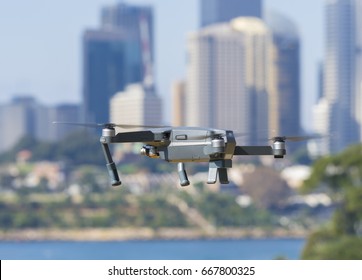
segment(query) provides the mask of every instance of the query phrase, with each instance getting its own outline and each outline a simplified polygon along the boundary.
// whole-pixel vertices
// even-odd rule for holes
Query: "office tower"
[[[172,126],[184,126],[186,123],[186,96],[185,81],[174,81],[172,85],[171,94],[172,92]]]
[[[126,87],[124,91],[119,92],[112,97],[110,101],[110,116],[112,124],[113,123],[143,125],[160,125],[162,122],[162,107],[160,98],[153,92],[141,84],[131,84]]]
[[[2,138],[0,142],[0,151],[2,152],[12,148],[23,136],[30,135],[34,136],[35,130],[35,111],[34,111],[36,104],[35,99],[29,96],[18,96],[13,98],[9,104],[2,104],[0,107],[0,127]]]
[[[110,31],[101,30],[97,31],[87,31],[84,36],[84,47],[83,51],[84,57],[84,105],[85,121],[96,122],[109,122],[109,100],[116,92],[123,89],[126,84],[133,82],[140,81],[141,77],[140,71],[138,63],[131,64],[128,54],[130,51],[132,42],[127,41],[127,35],[120,31]]]
[[[329,125],[328,125],[330,137],[328,143],[328,151],[332,153],[341,151],[349,145],[360,141],[360,127],[358,124],[357,111],[362,109],[356,109],[356,105],[360,100],[361,91],[358,87],[358,81],[361,81],[360,73],[360,65],[357,64],[360,62],[360,51],[358,51],[358,35],[361,31],[361,26],[357,26],[357,22],[361,15],[361,10],[356,8],[361,5],[360,0],[330,0],[326,2],[326,39],[324,91],[324,95],[328,102],[329,110]]]
[[[262,11],[263,9],[262,4],[263,0],[201,0],[200,4],[201,20],[201,27],[217,23],[228,22],[234,18],[242,16],[247,17],[247,16],[254,17],[262,18]]]
[[[128,32],[132,36],[136,38],[137,48],[141,53],[142,64],[142,68],[141,70],[143,78],[143,82],[148,86],[153,86],[153,73],[154,53],[153,10],[151,6],[134,6],[126,4],[123,1],[114,5],[105,7],[102,10],[101,16],[102,28],[105,29],[120,29]]]
[[[300,122],[300,42],[297,28],[291,20],[280,14],[273,12],[267,12],[265,16],[266,23],[272,32],[273,43],[272,60],[273,70],[272,75],[274,88],[270,91],[269,124],[272,135],[298,135],[301,133]]]
[[[270,64],[271,38],[267,27],[260,19],[251,17],[240,17],[227,23],[208,26],[190,35],[188,39],[188,49],[186,115],[186,125],[213,127],[236,130],[241,133],[251,133],[240,140],[246,143],[256,143],[259,138],[267,138],[268,122],[268,97],[270,85]]]
[[[152,9],[148,7],[141,7],[128,5],[123,3],[113,6],[102,9],[102,25],[100,29],[86,31],[83,38],[83,52],[84,56],[83,63],[83,77],[84,83],[83,87],[84,110],[83,117],[85,121],[98,122],[109,122],[109,101],[114,94],[124,89],[126,85],[133,83],[143,82],[149,87],[153,87],[153,73],[152,69],[153,61],[153,28]]]
[[[75,126],[60,125],[56,125],[51,122],[55,121],[74,122],[79,122],[80,116],[80,105],[72,104],[65,104],[53,106],[46,106],[38,102],[34,97],[27,95],[23,95],[14,97],[9,104],[0,104],[0,130],[2,133],[2,141],[0,141],[0,151],[5,151],[11,148],[22,138],[27,136],[43,142],[49,142],[58,141],[62,139],[70,133],[79,128]]]
[[[362,143],[362,0],[356,0],[356,5],[355,9],[356,15],[356,52],[356,92],[355,113],[356,119],[360,134],[359,138]]]

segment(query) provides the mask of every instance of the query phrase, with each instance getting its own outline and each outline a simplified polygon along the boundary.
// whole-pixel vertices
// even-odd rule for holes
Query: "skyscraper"
[[[139,82],[143,82],[148,84],[148,86],[153,87],[153,73],[152,69],[153,61],[153,28],[152,9],[148,7],[131,6],[124,3],[120,3],[113,6],[105,7],[102,11],[102,27],[96,30],[87,30],[83,37],[83,88],[84,110],[83,114],[85,121],[100,122],[109,122],[109,102],[111,98],[116,92],[121,91],[129,84]]]
[[[356,119],[360,132],[360,140],[362,143],[362,0],[356,0],[356,5],[355,9],[356,13],[356,66],[356,91],[355,112]]]
[[[93,122],[109,122],[109,100],[117,91],[121,90],[129,83],[137,82],[142,80],[141,69],[141,62],[140,54],[137,48],[138,44],[130,39],[127,34],[118,30],[107,31],[105,30],[86,31],[83,39],[84,45],[83,44],[84,66],[83,72],[84,84],[84,106],[85,120]]]
[[[288,18],[280,14],[273,12],[268,12],[265,16],[265,21],[272,31],[273,45],[273,52],[272,50],[274,89],[270,92],[269,115],[269,123],[272,135],[297,135],[301,134],[300,121],[300,43],[298,31],[296,25]]]
[[[125,4],[124,2],[120,2],[114,5],[105,7],[102,9],[101,20],[103,29],[118,29],[125,30],[135,38],[138,44],[138,48],[141,52],[142,66],[141,70],[144,80],[142,81],[149,84],[154,82],[153,80],[154,45],[153,10],[151,6],[136,6]]]
[[[328,139],[328,151],[334,153],[340,151],[349,145],[360,141],[360,131],[361,127],[358,123],[358,115],[360,114],[361,104],[356,106],[361,99],[361,89],[358,85],[361,81],[360,65],[357,63],[361,61],[358,42],[361,30],[361,26],[357,26],[357,22],[361,16],[361,10],[357,6],[361,7],[361,0],[328,0],[326,3],[326,47],[324,75],[324,95],[328,102],[329,114],[328,131],[333,136]]]
[[[201,20],[201,27],[216,23],[227,22],[234,18],[242,16],[246,16],[262,18],[262,0],[201,0],[200,4]]]
[[[270,60],[271,40],[269,31],[263,21],[257,18],[249,17],[241,17],[233,20],[229,23],[224,23],[206,27],[190,35],[188,39],[188,55],[187,76],[186,121],[187,125],[213,127],[236,130],[236,131],[250,133],[250,136],[242,139],[246,143],[255,142],[259,137],[267,139],[268,121],[268,98],[270,83]],[[256,134],[261,131],[265,131],[265,135]]]

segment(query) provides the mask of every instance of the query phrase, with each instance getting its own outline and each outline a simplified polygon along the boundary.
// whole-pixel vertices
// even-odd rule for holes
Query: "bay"
[[[25,241],[11,242],[6,241],[0,242],[0,259],[5,260],[29,260],[33,259],[42,260],[52,259],[57,260],[163,260],[268,260],[279,258],[294,259],[298,259],[305,244],[305,239],[279,239],[267,238],[265,239],[218,240],[155,240],[141,241],[97,242],[40,241],[32,242]]]

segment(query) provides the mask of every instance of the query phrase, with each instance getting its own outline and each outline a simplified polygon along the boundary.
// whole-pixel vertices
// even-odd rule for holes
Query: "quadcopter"
[[[107,123],[103,124],[83,123],[52,122],[56,124],[64,124],[77,125],[91,127],[102,127],[102,133],[100,141],[106,160],[106,166],[108,171],[112,186],[116,186],[121,185],[116,165],[113,161],[109,146],[109,144],[120,143],[143,143],[143,147],[140,150],[140,154],[152,158],[159,158],[171,163],[177,163],[177,171],[181,186],[186,186],[190,184],[185,168],[185,163],[190,162],[209,162],[207,183],[212,184],[216,183],[218,179],[221,184],[229,184],[227,169],[232,167],[232,160],[233,156],[253,155],[256,156],[269,155],[275,158],[283,158],[286,153],[286,140],[293,141],[300,141],[315,138],[314,136],[295,136],[291,137],[285,136],[281,136],[270,138],[272,145],[260,146],[236,146],[236,136],[232,130],[227,130],[197,127],[146,126]],[[126,129],[142,128],[147,130],[122,132],[116,134],[115,127]]]

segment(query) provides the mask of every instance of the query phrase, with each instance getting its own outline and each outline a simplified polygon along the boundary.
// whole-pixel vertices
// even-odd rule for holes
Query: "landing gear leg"
[[[216,183],[218,177],[221,184],[229,184],[227,172],[227,168],[230,168],[232,165],[231,160],[216,160],[218,161],[213,161],[209,162],[209,168],[208,179],[207,184],[212,184]]]
[[[190,183],[187,176],[184,163],[180,162],[178,164],[178,173],[180,181],[180,185],[183,186],[188,186]]]

